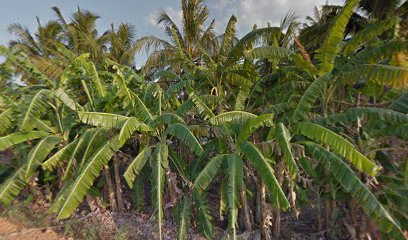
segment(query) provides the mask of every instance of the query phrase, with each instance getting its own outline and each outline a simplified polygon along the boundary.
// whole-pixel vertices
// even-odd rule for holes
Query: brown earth
[[[44,228],[27,228],[17,223],[13,223],[8,219],[4,218],[0,218],[0,239],[3,240],[64,240],[67,238],[60,237],[57,233],[50,229]]]

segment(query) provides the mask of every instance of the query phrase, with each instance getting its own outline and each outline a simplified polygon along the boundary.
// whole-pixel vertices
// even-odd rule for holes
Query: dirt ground
[[[13,223],[8,219],[4,218],[0,218],[0,239],[3,240],[64,240],[68,238],[61,237],[55,232],[52,230],[44,228],[27,228],[17,223]]]
[[[63,221],[55,222],[55,216],[49,214],[48,209],[44,206],[39,206],[32,204],[25,206],[20,204],[8,209],[0,209],[3,213],[0,217],[0,240],[72,240],[76,239],[121,240],[158,239],[158,234],[156,221],[151,217],[152,211],[143,212],[139,211],[130,211],[126,213],[113,213],[105,209],[97,209],[91,212],[84,209],[78,211],[73,218]],[[333,238],[322,232],[318,232],[317,227],[317,208],[306,207],[301,209],[297,220],[292,213],[287,212],[281,214],[281,235],[272,239],[287,240],[313,240],[350,239],[348,238]],[[174,219],[164,219],[161,226],[163,235],[163,240],[168,240],[177,239],[177,235],[178,227]],[[237,240],[256,240],[260,239],[260,231],[243,232],[241,228],[238,232]],[[227,223],[220,223],[218,222],[214,224],[214,239],[224,239],[226,234],[222,227]],[[196,240],[204,240],[204,238],[198,234],[193,225],[189,232],[189,239]],[[260,226],[255,226],[256,229]]]
[[[89,239],[100,239],[104,240],[117,239],[158,239],[157,227],[149,214],[137,213],[112,213],[108,211],[97,211],[84,216],[78,216],[78,222],[72,228],[74,232],[79,232],[91,227],[95,229],[96,235]],[[66,237],[63,226],[68,224],[68,222],[62,222],[54,227],[43,228],[29,227],[18,222],[17,220],[4,217],[0,219],[0,240],[66,240],[83,238],[84,235],[80,236],[72,236]],[[285,217],[282,220],[282,235],[278,238],[283,240],[312,239],[327,239],[319,237],[312,229],[315,223],[305,220],[314,219],[309,216],[306,219],[301,217],[300,221]],[[177,225],[172,221],[168,221],[164,220],[162,226],[164,240],[177,239]],[[257,231],[241,233],[237,237],[242,240],[260,239],[260,233],[258,229]],[[215,239],[221,239],[223,234],[222,230],[216,227],[215,232]],[[202,240],[203,238],[197,234],[190,232],[190,239],[197,240]]]

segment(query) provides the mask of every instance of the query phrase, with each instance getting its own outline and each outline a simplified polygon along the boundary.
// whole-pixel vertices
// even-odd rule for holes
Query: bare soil
[[[0,218],[0,239],[3,240],[62,240],[67,238],[62,237],[52,230],[45,228],[27,228],[17,223],[12,222],[10,219]]]
[[[158,239],[159,235],[156,222],[152,217],[152,209],[145,212],[136,211],[132,211],[125,213],[114,213],[102,208],[98,208],[91,212],[85,208],[79,209],[76,215],[72,218],[68,220],[56,222],[55,216],[48,214],[48,207],[43,204],[39,205],[35,204],[24,205],[20,203],[8,209],[0,209],[3,213],[0,217],[0,240],[50,240],[87,239],[110,240],[116,239],[130,240],[143,239]],[[339,239],[330,237],[326,232],[318,232],[317,227],[317,208],[308,206],[300,209],[300,213],[297,219],[289,212],[281,214],[282,227],[281,236],[272,239],[291,240],[312,240],[316,239],[320,240]],[[164,240],[177,239],[178,226],[174,220],[162,220],[162,232]],[[242,229],[238,231],[238,239],[243,240],[260,239],[260,231],[256,230],[251,232],[241,232]],[[214,239],[224,239],[226,233],[222,228],[224,223],[214,222],[215,228]],[[191,240],[203,240],[205,239],[195,232],[192,225],[189,234]],[[256,224],[254,227],[259,228]]]

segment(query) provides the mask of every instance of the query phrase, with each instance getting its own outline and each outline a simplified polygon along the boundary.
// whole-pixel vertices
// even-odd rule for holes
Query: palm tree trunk
[[[119,212],[123,212],[125,208],[124,206],[123,197],[121,186],[121,182],[120,177],[118,160],[116,156],[114,156],[113,159],[114,169],[114,173],[116,189],[116,193],[118,210]]]
[[[109,203],[110,203],[112,213],[113,212],[117,212],[117,206],[114,189],[112,182],[111,176],[109,170],[109,166],[105,165],[104,170],[104,174],[106,181],[108,192]]]

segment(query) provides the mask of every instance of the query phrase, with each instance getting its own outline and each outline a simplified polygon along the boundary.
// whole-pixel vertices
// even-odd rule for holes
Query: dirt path
[[[53,231],[49,229],[39,228],[27,228],[17,224],[11,222],[5,218],[0,218],[0,240],[61,240],[65,239],[58,236],[58,234]]]

